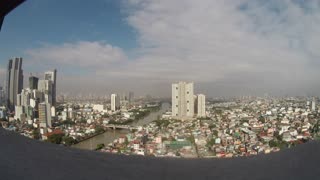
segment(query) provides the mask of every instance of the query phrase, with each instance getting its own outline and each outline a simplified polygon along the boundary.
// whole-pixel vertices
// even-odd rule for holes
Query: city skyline
[[[52,97],[48,102],[55,104],[58,96],[73,97],[77,97],[81,96],[86,97],[92,96],[93,97],[106,97],[111,95],[115,92],[122,92],[122,94],[118,94],[121,99],[124,94],[126,94],[126,98],[130,98],[130,93],[133,93],[133,88],[129,87],[123,88],[113,88],[107,87],[105,91],[99,93],[95,93],[95,91],[81,92],[75,91],[77,92],[70,92],[62,91],[57,90],[56,86],[57,76],[57,69],[53,69],[35,73],[30,72],[29,74],[22,73],[23,75],[22,81],[23,87],[21,88],[27,88],[34,89],[31,87],[36,86],[36,90],[38,87],[38,80],[41,84],[46,83],[47,85],[42,86],[51,86],[52,92],[50,92]],[[204,94],[211,94],[208,98],[227,98],[251,96],[262,97],[266,95],[276,97],[286,97],[290,96],[293,97],[297,96],[312,97],[318,97],[309,93],[295,94],[285,93],[281,95],[269,93],[269,92],[262,93],[258,93],[251,91],[243,91],[244,93],[236,95],[226,95],[216,94],[216,92],[202,87],[201,82],[195,82],[200,86],[197,86],[195,91],[204,92]],[[162,84],[162,86],[167,86],[164,89],[164,94],[160,95],[151,93],[147,91],[143,91],[139,93],[137,93],[140,98],[152,95],[151,97],[162,98],[170,98],[172,93],[171,88],[168,88],[174,81]],[[5,80],[2,85],[0,82],[0,88],[1,86],[4,90],[6,86],[5,84],[7,80]],[[15,57],[8,60],[21,59],[22,61],[22,57],[17,58]],[[147,89],[151,87],[152,89],[152,84],[147,86]],[[36,80],[36,85],[31,83]],[[185,80],[178,80],[179,82],[181,81],[183,82]],[[38,77],[44,77],[42,79]],[[86,87],[85,85],[81,87]],[[40,85],[40,89],[42,88]],[[21,71],[24,72],[24,70]]]
[[[1,161],[4,172],[1,176],[5,179],[48,177],[83,178],[109,179],[116,176],[125,179],[150,179],[148,174],[140,172],[139,168],[151,170],[155,179],[177,177],[181,179],[209,178],[222,179],[226,177],[276,179],[307,179],[316,177],[318,170],[315,159],[320,148],[320,84],[317,78],[320,74],[318,33],[320,29],[320,0],[288,0],[282,1],[242,0],[238,1],[198,0],[97,0],[93,2],[81,0],[56,1],[42,0],[27,1],[23,0],[0,0],[0,41],[7,42],[0,45],[1,52],[0,57],[0,138],[4,145]],[[96,171],[87,171],[85,165],[93,167]],[[108,173],[100,173],[101,166]],[[186,174],[186,168],[193,171]],[[56,157],[50,156],[54,150]],[[219,174],[221,168],[224,172]]]
[[[320,74],[317,70],[319,66],[316,35],[320,27],[316,22],[320,9],[319,4],[314,0],[302,3],[298,1],[255,1],[225,2],[204,0],[200,2],[188,1],[151,1],[141,0],[137,1],[126,0],[122,1],[98,1],[94,3],[82,2],[70,12],[72,2],[66,2],[61,10],[61,16],[51,16],[62,4],[58,2],[42,1],[26,2],[8,15],[0,35],[1,40],[8,43],[0,45],[3,52],[0,57],[0,82],[4,81],[6,65],[6,60],[14,56],[22,56],[26,62],[25,73],[33,72],[37,73],[39,69],[59,68],[59,80],[58,92],[90,93],[103,94],[128,89],[140,94],[149,94],[169,97],[170,89],[165,88],[169,83],[181,80],[197,82],[202,89],[199,90],[210,96],[262,95],[266,93],[277,95],[309,95],[318,96],[320,85],[317,78]],[[32,19],[27,26],[25,19]],[[87,86],[82,86],[85,81]]]

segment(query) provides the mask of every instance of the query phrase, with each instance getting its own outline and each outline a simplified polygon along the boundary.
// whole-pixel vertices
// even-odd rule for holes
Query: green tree
[[[269,146],[272,147],[277,147],[281,149],[284,149],[288,147],[288,143],[284,142],[285,141],[272,140],[270,141],[269,142]]]
[[[216,128],[216,125],[214,124],[210,124],[209,127],[211,129]]]
[[[192,135],[188,137],[187,138],[188,142],[189,141],[193,144],[195,144],[195,139],[193,135]]]
[[[62,137],[65,135],[61,134],[54,134],[48,137],[48,142],[50,142],[56,144],[61,144],[62,140]]]
[[[213,135],[217,137],[218,135],[218,131],[216,130],[214,130],[212,131]]]
[[[259,119],[260,122],[265,123],[266,120],[265,119],[263,116],[260,116]]]
[[[278,145],[277,141],[273,140],[269,141],[269,146],[272,147],[277,147]]]
[[[71,137],[67,136],[63,136],[62,139],[62,141],[65,145],[70,146],[76,143],[76,140]]]
[[[179,151],[178,150],[175,154],[176,156],[180,156],[181,155]]]
[[[34,139],[40,139],[41,135],[40,136],[40,131],[38,129],[35,129],[32,131],[32,135]]]
[[[99,150],[105,147],[106,146],[102,143],[103,144],[98,144],[96,149],[94,150]]]
[[[215,139],[211,138],[212,139],[208,140],[206,145],[209,149],[210,148],[215,144]]]

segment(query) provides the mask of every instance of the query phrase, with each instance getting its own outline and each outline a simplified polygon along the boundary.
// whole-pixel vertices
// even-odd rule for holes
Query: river
[[[99,144],[104,144],[106,145],[112,142],[116,139],[123,135],[125,135],[130,132],[127,130],[107,130],[105,133],[98,135],[86,140],[72,146],[73,147],[79,148],[82,149],[94,150],[97,146]],[[164,103],[162,103],[160,110],[155,112],[151,112],[149,115],[138,121],[135,121],[130,124],[130,125],[137,126],[142,126],[148,124],[157,119],[158,116],[161,115],[160,116],[170,108],[170,104],[166,102]]]

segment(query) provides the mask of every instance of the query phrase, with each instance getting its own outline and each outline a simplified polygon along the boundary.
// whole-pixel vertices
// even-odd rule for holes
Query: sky
[[[253,95],[262,95],[266,93],[273,95],[305,95],[320,96],[320,80],[320,60],[320,0],[314,0],[214,0],[101,0],[89,1],[79,0],[57,1],[41,0],[29,0],[7,15],[0,34],[0,82],[4,81],[7,62],[12,57],[24,57],[23,67],[25,78],[31,73],[42,77],[42,73],[48,70],[58,68],[58,94],[105,94],[116,92],[134,91],[138,95],[148,94],[167,97],[171,95],[171,83],[179,81],[194,81],[195,93],[203,93],[211,97]]]

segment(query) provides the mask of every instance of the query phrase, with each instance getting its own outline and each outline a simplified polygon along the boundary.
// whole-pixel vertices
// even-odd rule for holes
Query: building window
[[[189,101],[186,102],[189,103]]]
[[[178,105],[175,106],[178,107]]]
[[[189,109],[187,109],[187,112],[189,112]]]
[[[178,87],[176,87],[176,90],[178,90]]]
[[[178,96],[175,97],[178,99]]]
[[[189,94],[189,91],[187,91],[187,94]]]

